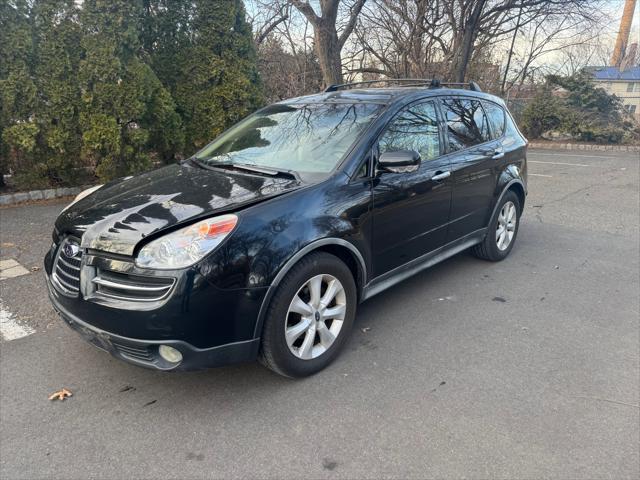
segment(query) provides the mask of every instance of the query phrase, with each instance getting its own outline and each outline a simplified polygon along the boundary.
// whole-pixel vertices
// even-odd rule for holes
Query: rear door
[[[498,173],[497,160],[504,156],[500,142],[492,139],[488,120],[480,101],[476,99],[458,96],[441,98],[441,105],[445,126],[447,150],[450,154],[453,185],[453,194],[451,210],[451,220],[447,235],[447,242],[451,242],[477,230],[487,226]]]
[[[421,155],[421,164],[416,171],[399,173],[377,171],[373,181],[373,223],[372,244],[374,277],[383,274],[443,245],[446,239],[446,231],[451,201],[451,184],[449,160],[442,157],[443,145],[441,132],[438,127],[438,115],[435,101],[427,101],[408,106],[392,119],[378,140],[377,156],[385,152],[404,150],[415,150]]]

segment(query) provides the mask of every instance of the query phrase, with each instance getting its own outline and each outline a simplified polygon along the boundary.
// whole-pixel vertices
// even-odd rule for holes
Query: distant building
[[[590,67],[586,70],[593,75],[593,79],[597,86],[601,87],[610,94],[614,94],[621,99],[627,111],[634,115],[635,119],[640,122],[640,66],[635,66],[622,71],[617,67]]]

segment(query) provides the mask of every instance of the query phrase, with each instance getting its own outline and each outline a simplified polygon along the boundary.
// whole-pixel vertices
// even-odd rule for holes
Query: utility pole
[[[626,0],[620,25],[620,28],[617,37],[614,49],[610,62],[610,66],[619,67],[625,56],[625,52],[627,47],[632,23],[635,8],[636,4],[636,0]]]

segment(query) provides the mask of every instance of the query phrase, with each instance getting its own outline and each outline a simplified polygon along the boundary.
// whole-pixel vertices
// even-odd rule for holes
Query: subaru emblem
[[[78,245],[70,243],[66,243],[63,248],[63,251],[66,257],[71,258],[77,256],[80,251],[80,249]]]

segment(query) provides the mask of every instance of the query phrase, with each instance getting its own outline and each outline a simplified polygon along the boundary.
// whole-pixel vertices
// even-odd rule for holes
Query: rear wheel
[[[277,373],[291,377],[302,377],[316,373],[328,365],[338,354],[351,331],[355,315],[357,297],[355,281],[348,267],[339,258],[324,252],[316,252],[305,257],[289,271],[280,284],[271,301],[263,330],[261,349],[259,358],[263,364]]]
[[[521,208],[519,199],[515,192],[509,190],[503,196],[497,209],[494,218],[491,219],[486,237],[483,242],[473,247],[472,252],[476,257],[491,261],[500,261],[507,257],[514,245],[519,227]]]

